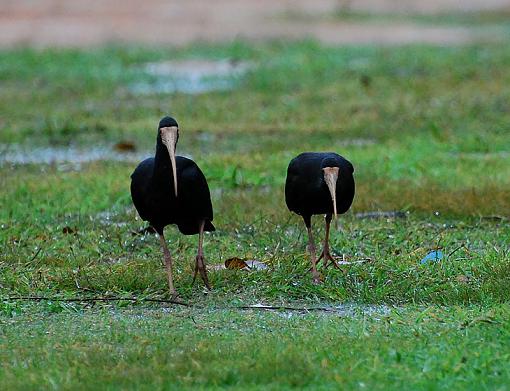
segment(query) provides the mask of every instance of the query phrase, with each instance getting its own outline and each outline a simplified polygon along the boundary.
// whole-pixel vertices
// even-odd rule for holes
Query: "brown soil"
[[[378,12],[411,12],[430,13],[450,11],[467,11],[509,9],[508,0],[295,0],[129,0],[0,0],[0,46],[9,46],[23,44],[34,46],[87,46],[115,42],[146,43],[180,45],[199,40],[215,42],[229,40],[239,37],[255,40],[275,38],[298,38],[313,37],[330,44],[359,44],[363,43],[390,44],[419,42],[453,44],[471,41],[480,38],[469,28],[438,26],[426,26],[409,23],[375,23],[335,22],[312,18],[300,17],[295,19],[281,15],[322,15],[343,9]]]

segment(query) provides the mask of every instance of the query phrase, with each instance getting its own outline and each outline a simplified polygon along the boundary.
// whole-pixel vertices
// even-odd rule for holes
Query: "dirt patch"
[[[409,0],[404,2],[397,0],[316,0],[312,2],[301,0],[218,0],[214,1],[200,0],[177,1],[157,0],[136,1],[92,0],[85,2],[77,0],[3,0],[0,12],[0,46],[26,45],[37,46],[88,46],[114,42],[183,45],[198,40],[212,42],[231,40],[239,37],[255,40],[282,38],[296,39],[310,37],[332,44],[390,44],[420,42],[446,44],[462,43],[479,38],[474,32],[466,28],[433,27],[411,24],[378,23],[329,22],[314,18],[307,20],[282,19],[277,16],[287,13],[317,15],[345,9],[357,11],[390,12],[413,12],[430,13],[446,11],[466,11],[508,9],[508,0],[429,0],[425,1]]]
[[[366,11],[384,13],[410,13],[435,14],[445,12],[466,12],[487,11],[503,9],[508,9],[509,5],[508,0],[414,0],[340,0],[336,3],[344,7],[357,11]]]

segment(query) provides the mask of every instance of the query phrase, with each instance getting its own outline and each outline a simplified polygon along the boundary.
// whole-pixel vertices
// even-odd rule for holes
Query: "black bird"
[[[333,215],[342,214],[348,210],[352,204],[355,192],[355,184],[353,176],[354,169],[352,163],[334,152],[324,153],[307,152],[297,156],[289,163],[285,187],[285,199],[289,210],[302,216],[307,229],[309,242],[308,249],[311,255],[313,283],[320,283],[320,276],[315,265],[323,258],[326,267],[330,261],[335,267],[339,267],[329,250],[329,237],[330,225]],[[325,214],[326,230],[323,251],[317,260],[311,225],[311,215]]]
[[[212,223],[213,217],[213,212],[209,188],[205,177],[200,169],[194,161],[185,157],[174,155],[179,136],[179,129],[176,120],[167,116],[159,122],[155,157],[148,158],[141,162],[131,175],[131,194],[133,202],[141,218],[152,226],[158,234],[163,252],[170,292],[173,298],[178,296],[173,284],[172,267],[172,259],[166,243],[163,231],[165,226],[172,224],[176,224],[180,232],[186,235],[199,234],[198,252],[195,261],[194,282],[198,271],[207,288],[211,289],[207,276],[203,252],[203,232],[216,230]]]

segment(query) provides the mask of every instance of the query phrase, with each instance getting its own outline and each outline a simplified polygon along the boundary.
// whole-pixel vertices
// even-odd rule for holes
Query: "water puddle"
[[[369,317],[375,320],[380,320],[389,315],[395,310],[401,310],[404,308],[385,305],[376,305],[348,303],[338,305],[316,306],[305,307],[267,306],[262,304],[258,304],[247,306],[227,306],[209,307],[205,308],[192,306],[184,311],[193,311],[193,310],[207,314],[219,312],[242,311],[258,311],[261,316],[272,314],[282,318],[289,319],[295,317],[301,317],[310,315],[329,316],[335,316],[349,318]],[[126,316],[143,320],[161,316],[161,313],[170,314],[182,311],[182,307],[171,306],[162,306],[157,309],[131,310],[124,311],[112,310],[118,316]]]
[[[7,164],[14,165],[43,164],[51,165],[56,164],[60,170],[79,170],[82,164],[97,161],[105,161],[138,162],[149,156],[153,155],[153,151],[145,151],[141,152],[135,151],[120,151],[115,149],[114,146],[103,146],[88,148],[80,148],[72,146],[66,147],[34,147],[24,146],[14,144],[0,147],[0,167]]]
[[[25,144],[0,144],[0,167],[7,165],[27,165],[31,164],[46,165],[56,165],[59,170],[64,171],[80,170],[82,164],[98,161],[109,161],[137,163],[150,156],[154,156],[154,148],[141,150],[131,142],[123,141],[116,144],[106,144],[92,147],[80,146],[32,146]],[[189,133],[183,141],[183,146],[179,148],[179,155],[191,158],[195,155],[199,155],[223,153],[247,153],[260,150],[272,150],[277,151],[291,148],[301,142],[299,137],[295,137],[295,133],[283,131],[278,134],[278,138],[275,141],[275,132],[215,133],[202,131]],[[349,146],[362,146],[371,145],[376,142],[371,139],[341,139],[334,145]],[[319,134],[317,137],[324,137]]]
[[[355,217],[359,219],[401,219],[406,218],[411,214],[407,210],[406,212],[402,211],[368,211],[370,212],[365,212],[355,213]]]
[[[282,316],[288,318],[299,315],[315,313],[336,315],[342,317],[352,317],[367,316],[375,318],[388,315],[392,310],[394,308],[386,305],[370,305],[351,303],[343,303],[345,304],[335,305],[302,307],[286,306],[270,306],[262,304],[257,304],[249,306],[241,307],[238,309],[251,310],[275,311]]]
[[[109,210],[97,213],[96,215],[90,217],[91,221],[96,221],[105,226],[123,227],[132,224],[135,219],[126,221],[126,217],[134,215],[134,207],[130,206],[119,210]]]
[[[362,138],[355,138],[351,139],[344,139],[338,140],[335,144],[335,145],[343,147],[360,147],[371,146],[377,144],[376,140],[374,139]]]
[[[235,61],[226,59],[218,61],[204,60],[194,59],[196,60],[168,61],[150,63],[146,64],[141,70],[146,74],[153,77],[153,82],[141,82],[133,84],[129,89],[136,94],[148,94],[171,93],[179,92],[189,94],[199,94],[214,91],[220,91],[229,90],[235,88],[240,78],[253,66],[247,62]]]

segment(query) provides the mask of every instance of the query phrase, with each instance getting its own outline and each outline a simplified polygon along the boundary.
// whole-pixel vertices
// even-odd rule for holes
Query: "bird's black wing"
[[[205,231],[214,231],[215,227],[211,222],[213,219],[213,209],[208,184],[204,175],[196,163],[190,159],[178,156],[176,160],[178,175],[178,195],[179,215],[177,223],[179,230],[184,234],[194,234],[198,233],[198,226],[197,222],[205,220]]]
[[[340,168],[349,172],[352,174],[354,173],[354,168],[351,162],[340,155],[336,153],[330,151],[329,155],[337,160],[338,166]]]
[[[345,213],[351,206],[354,198],[355,192],[355,183],[353,175],[354,171],[354,168],[351,162],[339,155],[337,155],[339,160],[339,178],[337,182],[336,190],[337,194],[337,209],[339,214]]]
[[[287,206],[289,210],[302,215],[308,207],[310,195],[313,193],[318,181],[317,173],[320,169],[320,165],[323,157],[320,153],[307,152],[299,155],[290,161],[288,168],[285,189],[285,198]]]
[[[154,167],[154,158],[152,157],[146,159],[139,164],[131,175],[131,185],[130,187],[132,200],[141,218],[145,221],[150,221],[153,211],[150,210],[150,203],[148,203],[148,193]]]

